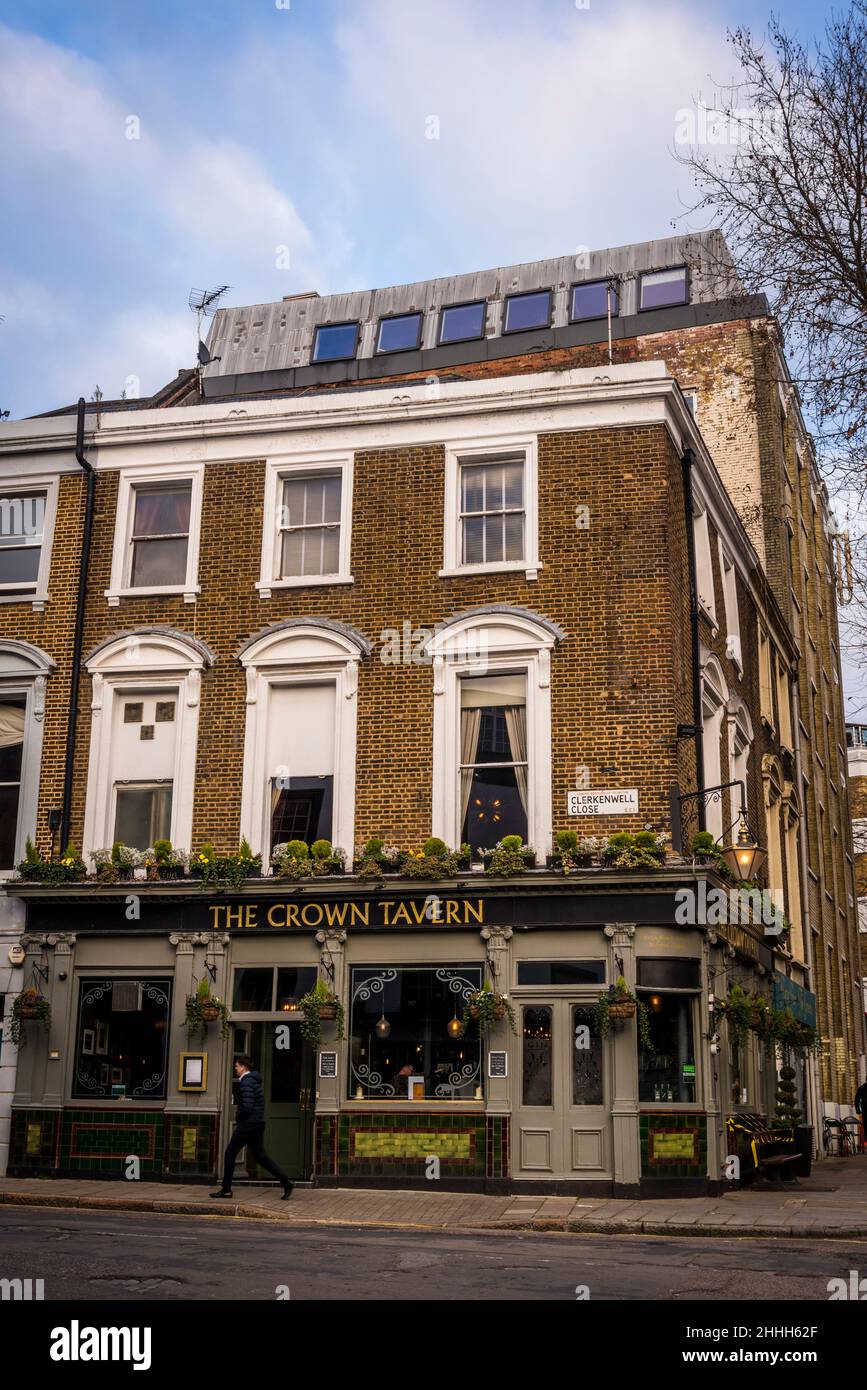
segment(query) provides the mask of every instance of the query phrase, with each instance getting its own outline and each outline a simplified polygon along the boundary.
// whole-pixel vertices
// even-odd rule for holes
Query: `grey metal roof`
[[[382,316],[419,311],[423,313],[421,351],[433,349],[438,343],[440,308],[482,298],[487,301],[485,337],[499,337],[502,325],[504,298],[509,294],[548,288],[554,290],[552,328],[568,325],[570,288],[577,282],[619,277],[620,317],[634,315],[638,308],[638,276],[643,272],[688,264],[691,303],[707,303],[744,294],[722,235],[715,230],[596,251],[579,250],[568,256],[377,289],[369,289],[328,296],[294,295],[278,302],[218,309],[207,343],[212,357],[220,357],[203,369],[206,380],[286,370],[310,365],[316,326],[357,321],[361,326],[355,358],[368,359],[375,357],[377,323]]]

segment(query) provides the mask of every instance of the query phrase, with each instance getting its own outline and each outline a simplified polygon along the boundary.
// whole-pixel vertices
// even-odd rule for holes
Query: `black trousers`
[[[225,1151],[222,1188],[227,1191],[231,1189],[237,1155],[246,1146],[261,1167],[272,1174],[285,1187],[289,1182],[287,1175],[266,1153],[263,1146],[264,1124],[254,1125],[242,1125],[235,1127]]]

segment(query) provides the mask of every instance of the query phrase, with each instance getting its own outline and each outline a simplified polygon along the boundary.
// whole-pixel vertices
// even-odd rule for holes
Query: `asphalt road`
[[[828,1301],[828,1279],[867,1269],[867,1242],[588,1236],[500,1232],[391,1231],[354,1227],[288,1226],[220,1217],[184,1217],[0,1207],[0,1278],[43,1278],[45,1300],[177,1301],[221,1299],[407,1301],[422,1299],[500,1301],[575,1300],[578,1286],[587,1286],[590,1300],[730,1300]]]

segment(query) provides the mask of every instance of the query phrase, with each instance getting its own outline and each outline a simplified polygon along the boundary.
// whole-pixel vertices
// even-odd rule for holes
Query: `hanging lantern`
[[[456,1015],[447,1023],[447,1032],[450,1037],[456,1039],[460,1037],[463,1031],[463,1024],[461,1019]]]
[[[377,1022],[375,1026],[375,1031],[378,1038],[383,1039],[387,1039],[390,1034],[392,1025],[383,1013],[382,1017]]]
[[[735,843],[722,849],[722,858],[734,876],[741,881],[751,880],[764,861],[766,851],[760,847],[752,835],[745,817],[742,812]]]

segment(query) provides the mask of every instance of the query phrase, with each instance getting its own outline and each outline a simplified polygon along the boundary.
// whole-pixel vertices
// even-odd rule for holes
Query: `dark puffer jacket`
[[[264,1106],[264,1094],[260,1073],[253,1071],[248,1071],[239,1080],[240,1100],[236,1116],[236,1124],[245,1126],[263,1125],[265,1121]]]

